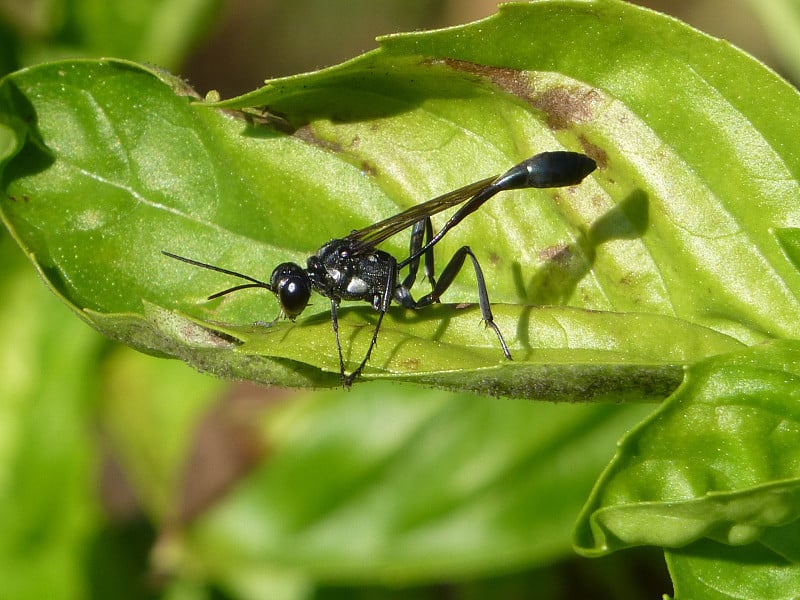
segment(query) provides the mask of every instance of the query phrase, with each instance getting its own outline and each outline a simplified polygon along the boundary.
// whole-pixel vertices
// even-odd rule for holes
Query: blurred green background
[[[298,392],[222,382],[175,362],[145,356],[100,338],[46,290],[7,233],[0,231],[0,574],[0,598],[183,598],[618,598],[656,597],[671,590],[661,554],[646,550],[591,561],[571,556],[568,531],[594,478],[613,453],[615,438],[651,408],[555,407],[448,394],[404,386],[361,385],[353,392]],[[265,79],[330,66],[375,47],[376,35],[459,24],[493,14],[497,3],[483,0],[143,0],[0,0],[0,73],[41,62],[74,56],[112,56],[154,63],[184,76],[201,94],[215,88],[226,98],[255,88]],[[401,486],[388,470],[357,472],[357,437],[382,436],[390,429],[385,420],[420,412],[388,451],[404,453],[407,472],[421,471],[421,489],[432,493],[442,512],[459,513],[464,495],[443,503],[436,486],[437,470],[472,464],[481,469],[501,454],[494,437],[527,435],[510,424],[530,422],[530,439],[545,440],[486,486],[514,495],[521,481],[543,479],[530,497],[555,495],[516,509],[534,517],[503,525],[535,538],[529,548],[507,557],[481,555],[481,540],[471,540],[478,558],[447,567],[447,557],[420,557],[421,567],[403,565],[401,572],[367,563],[338,570],[293,547],[283,562],[279,546],[270,560],[231,565],[213,529],[228,519],[247,530],[247,510],[258,510],[258,490],[291,506],[282,515],[318,502],[369,508],[370,502],[352,502],[351,489],[393,493],[392,502],[426,503],[407,482]],[[645,3],[746,49],[791,80],[800,79],[800,54],[797,50],[800,4],[797,0],[667,0]],[[592,431],[595,454],[561,452],[557,442],[570,433],[588,440]],[[465,433],[449,431],[447,417],[455,411],[469,413],[475,426]],[[542,466],[563,460],[562,472],[580,471],[571,488]],[[346,545],[360,534],[342,536],[342,561],[351,555]],[[203,519],[223,501],[224,507],[205,528]],[[488,535],[486,553],[496,553],[497,536]],[[366,510],[360,516],[367,530],[374,515]],[[323,522],[329,505],[314,508]]]

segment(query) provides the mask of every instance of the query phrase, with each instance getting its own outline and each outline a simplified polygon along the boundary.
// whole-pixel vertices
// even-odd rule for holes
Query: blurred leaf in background
[[[800,82],[800,53],[797,40],[800,39],[800,2],[796,0],[772,0],[768,2],[757,0],[742,0],[761,21],[767,33],[770,42],[779,58],[778,67],[785,71],[794,82]]]
[[[745,50],[797,84],[800,79],[800,54],[796,43],[800,36],[800,2],[796,0],[739,0],[735,3],[728,0],[645,0],[637,3],[677,17],[705,32],[728,41]]]
[[[569,531],[592,482],[613,453],[615,440],[652,409],[524,404],[389,385],[364,385],[349,395],[332,392],[295,396],[221,384],[176,362],[151,358],[107,343],[74,316],[33,277],[29,266],[5,233],[0,234],[0,320],[5,334],[0,360],[0,598],[329,598],[440,597],[458,593],[477,598],[567,597],[643,598],[635,570],[641,563],[627,555],[545,569],[569,555]],[[192,79],[228,95],[258,86],[266,76],[338,62],[330,55],[355,35],[358,14],[370,16],[379,28],[361,39],[396,30],[443,24],[448,15],[458,23],[474,3],[393,3],[269,2],[219,6],[205,2],[1,2],[0,65],[7,69],[69,55],[112,55],[152,62],[177,70],[218,13],[236,18],[231,35],[251,43],[239,57],[219,48],[192,61]],[[490,576],[495,577],[459,586],[427,587],[425,582]],[[423,586],[390,592],[382,584]],[[650,589],[665,592],[665,583],[657,579]],[[342,58],[356,54],[362,48],[347,48]],[[524,575],[501,575],[540,566]],[[786,43],[783,56],[792,57],[792,44]],[[236,77],[226,89],[225,71]],[[293,50],[280,50],[278,37]],[[311,39],[323,50],[312,53]]]
[[[97,395],[96,363],[106,341],[75,317],[32,277],[19,249],[4,232],[0,240],[0,321],[4,335],[0,350],[0,520],[0,595],[9,598],[37,598],[52,590],[61,598],[84,598],[85,581],[81,574],[85,566],[84,558],[88,541],[97,531],[102,514],[95,491],[94,476],[98,461],[91,426]]]
[[[23,66],[66,57],[119,56],[142,62],[150,62],[171,70],[179,70],[190,52],[210,30],[221,8],[221,0],[145,0],[134,2],[118,0],[4,0],[0,4],[0,23],[4,23],[2,54],[7,65]]]

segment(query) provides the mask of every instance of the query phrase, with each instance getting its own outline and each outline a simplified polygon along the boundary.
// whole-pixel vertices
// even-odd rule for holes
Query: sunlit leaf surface
[[[279,261],[303,261],[322,243],[440,193],[502,170],[537,151],[565,148],[589,153],[601,166],[584,184],[563,190],[508,193],[496,199],[446,237],[437,248],[440,266],[458,245],[470,243],[483,261],[492,302],[516,360],[506,365],[493,334],[481,327],[475,310],[459,311],[453,303],[476,301],[474,277],[466,271],[444,298],[448,305],[416,315],[393,308],[365,377],[389,377],[515,396],[595,398],[627,393],[626,372],[638,379],[639,397],[662,396],[680,380],[680,365],[770,337],[796,336],[798,269],[775,241],[776,232],[796,225],[798,153],[788,126],[798,111],[797,95],[760,65],[731,48],[657,15],[610,2],[508,5],[494,18],[459,29],[386,37],[380,50],[322,72],[274,81],[251,94],[214,106],[190,101],[180,80],[116,61],[82,61],[41,66],[5,78],[1,92],[8,136],[3,215],[53,287],[101,331],[141,348],[178,356],[216,373],[295,385],[336,385],[338,364],[327,318],[328,300],[316,298],[302,320],[238,332],[236,327],[274,318],[279,308],[269,293],[255,289],[208,303],[203,298],[233,284],[231,278],[164,258],[162,248],[264,279]],[[368,306],[342,311],[342,334],[351,365],[363,356],[376,315]],[[398,236],[385,248],[402,258],[407,241]],[[660,38],[643,56],[641,32]],[[570,385],[575,378],[591,382],[592,395]],[[262,111],[246,120],[236,109]]]

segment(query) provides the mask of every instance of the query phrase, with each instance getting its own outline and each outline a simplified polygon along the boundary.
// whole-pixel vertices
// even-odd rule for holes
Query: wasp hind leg
[[[484,323],[494,331],[499,341],[505,357],[511,361],[512,356],[500,330],[494,321],[491,309],[485,280],[479,263],[469,246],[462,246],[454,255],[444,269],[432,292],[415,301],[411,296],[408,287],[402,286],[396,295],[400,304],[407,308],[416,309],[423,308],[437,302],[450,286],[462,268],[468,255],[471,260],[476,276],[480,309]]]

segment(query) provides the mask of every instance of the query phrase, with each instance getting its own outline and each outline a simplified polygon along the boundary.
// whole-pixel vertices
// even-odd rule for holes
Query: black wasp
[[[583,154],[564,151],[540,153],[516,165],[500,176],[483,179],[408,209],[390,218],[351,233],[344,238],[331,240],[310,257],[305,268],[293,263],[282,263],[274,269],[268,283],[240,273],[162,251],[165,255],[193,265],[236,277],[250,282],[225,289],[209,296],[209,300],[247,288],[265,288],[275,293],[280,305],[279,315],[294,321],[308,304],[312,290],[330,299],[332,325],[335,336],[343,386],[349,387],[365,366],[376,343],[383,317],[393,301],[408,309],[419,309],[437,302],[452,283],[468,256],[472,261],[477,281],[479,304],[483,320],[496,334],[506,359],[512,359],[509,349],[493,318],[485,282],[479,262],[468,245],[457,250],[437,281],[434,276],[433,248],[447,232],[499,192],[516,189],[565,187],[578,184],[597,167],[595,161]],[[358,367],[347,376],[338,330],[337,311],[341,300],[369,302],[379,314],[368,350]],[[383,241],[409,227],[411,231],[409,256],[401,261],[375,247]],[[425,275],[431,284],[432,292],[415,301],[410,294],[423,256]],[[431,216],[459,204],[463,204],[434,236],[432,227]],[[408,266],[408,273],[401,282],[398,272]]]

